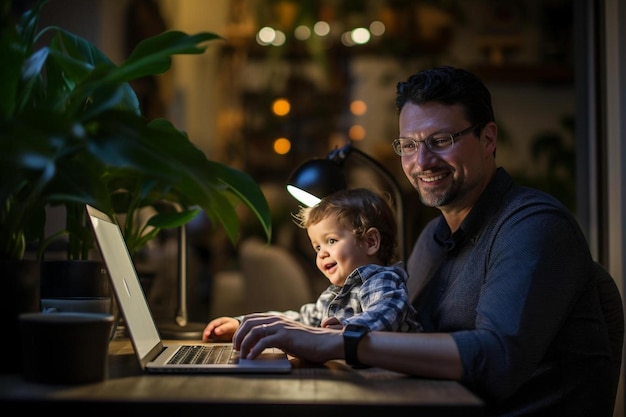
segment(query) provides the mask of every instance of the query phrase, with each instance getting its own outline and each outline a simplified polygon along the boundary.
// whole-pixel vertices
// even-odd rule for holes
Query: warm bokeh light
[[[256,35],[256,39],[258,44],[264,46],[271,45],[276,46],[280,46],[284,44],[286,40],[286,35],[282,31],[269,27],[263,27],[258,31]]]
[[[374,21],[369,25],[369,29],[372,35],[377,36],[381,36],[384,34],[385,30],[385,26],[382,22],[378,21]]]
[[[360,100],[355,100],[351,102],[350,106],[350,110],[352,114],[357,116],[361,116],[365,114],[367,110],[367,105],[364,101]]]
[[[340,40],[343,45],[347,47],[351,47],[356,45],[355,44],[351,36],[351,32],[347,31],[348,32],[343,32],[340,37]]]
[[[366,131],[364,127],[360,125],[353,125],[349,130],[349,138],[354,141],[359,141],[364,139],[366,134]]]
[[[369,42],[371,38],[371,35],[368,29],[364,28],[356,28],[351,31],[351,38],[354,43],[360,45],[365,44]]]
[[[282,137],[275,140],[273,146],[274,152],[281,155],[286,155],[284,154],[290,153],[289,152],[291,148],[291,142],[286,138]]]
[[[283,116],[287,115],[290,111],[290,103],[287,99],[281,98],[279,98],[274,101],[272,105],[272,111],[275,115],[279,116]]]
[[[308,27],[304,25],[299,25],[301,26],[296,27],[294,31],[294,35],[296,39],[303,41],[309,39],[311,35],[311,29]]]
[[[256,36],[257,40],[257,42],[261,45],[268,45],[272,43],[275,39],[276,37],[276,33],[274,29],[270,27],[262,27],[258,32]]]
[[[286,41],[286,37],[285,33],[279,30],[276,30],[275,33],[275,37],[271,44],[274,46],[279,46],[283,45]]]
[[[316,35],[321,36],[327,36],[330,32],[330,26],[327,22],[323,21],[319,21],[314,24],[313,30]]]

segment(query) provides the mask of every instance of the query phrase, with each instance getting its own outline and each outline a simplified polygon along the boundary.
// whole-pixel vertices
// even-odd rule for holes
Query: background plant
[[[39,242],[40,249],[45,248],[45,241],[68,235],[68,259],[86,259],[93,246],[91,233],[85,222],[84,203],[91,204],[111,215],[125,214],[124,233],[132,253],[138,250],[163,228],[177,227],[193,219],[202,210],[214,224],[222,225],[233,243],[238,239],[239,222],[235,207],[243,203],[258,217],[269,239],[271,233],[271,222],[268,205],[258,185],[248,174],[211,160],[189,140],[186,134],[164,119],[148,121],[142,115],[137,97],[128,82],[149,75],[161,74],[170,68],[172,54],[203,54],[207,42],[221,39],[218,35],[206,32],[190,35],[176,31],[168,31],[147,39],[137,45],[126,61],[117,66],[96,47],[81,37],[55,26],[37,29],[41,9],[47,0],[39,1],[33,8],[18,16],[13,15],[11,0],[0,0],[1,12],[0,54],[4,57],[0,74],[0,259],[22,259],[28,245]],[[44,236],[47,206],[65,206],[67,218],[65,228],[50,236]],[[156,214],[142,225],[133,221],[138,210],[150,206]]]

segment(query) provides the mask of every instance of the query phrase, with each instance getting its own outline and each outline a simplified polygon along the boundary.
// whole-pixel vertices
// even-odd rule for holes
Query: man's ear
[[[377,228],[371,227],[365,232],[364,242],[367,248],[367,255],[373,256],[377,254],[380,248],[381,241],[381,237],[380,233]]]
[[[485,140],[486,153],[491,154],[495,151],[497,143],[497,126],[494,122],[490,122],[486,124],[481,133],[482,136]]]

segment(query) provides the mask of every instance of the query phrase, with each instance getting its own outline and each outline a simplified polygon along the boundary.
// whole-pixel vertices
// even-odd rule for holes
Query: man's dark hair
[[[473,124],[480,124],[478,131],[488,122],[495,121],[491,99],[491,94],[480,78],[468,71],[450,66],[443,66],[424,70],[413,75],[405,82],[398,82],[397,87],[396,106],[399,113],[407,102],[420,105],[429,102],[438,102],[448,105],[460,104],[464,107],[467,119]]]

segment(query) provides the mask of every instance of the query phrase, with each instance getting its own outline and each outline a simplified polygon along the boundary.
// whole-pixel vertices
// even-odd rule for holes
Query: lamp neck
[[[340,148],[336,148],[328,154],[327,159],[331,160],[341,166],[346,160],[354,149],[351,143],[348,144]]]

